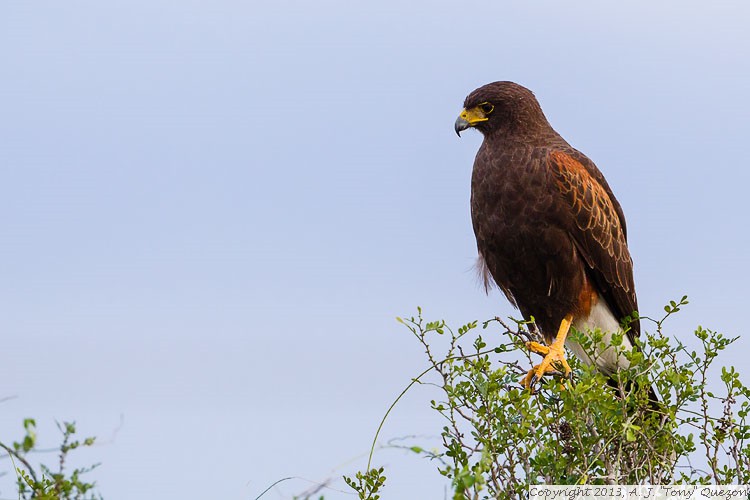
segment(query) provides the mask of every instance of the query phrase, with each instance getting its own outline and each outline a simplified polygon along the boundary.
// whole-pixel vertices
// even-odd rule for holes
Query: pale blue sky
[[[0,201],[2,276],[0,294],[5,382],[0,396],[18,396],[1,407],[0,436],[4,442],[18,436],[22,417],[38,418],[44,445],[56,444],[53,420],[76,419],[82,432],[99,436],[101,445],[80,454],[83,462],[103,461],[95,474],[105,498],[252,499],[273,481],[289,475],[324,481],[334,468],[366,451],[382,413],[407,382],[426,366],[416,342],[392,319],[424,307],[427,316],[459,323],[514,313],[501,295],[483,296],[471,270],[476,252],[468,213],[469,179],[479,134],[456,138],[452,125],[468,91],[493,80],[514,80],[534,90],[555,129],[600,165],[625,209],[642,313],[657,316],[665,302],[687,293],[693,302],[672,324],[674,334],[685,337],[697,323],[733,335],[743,334],[749,272],[747,208],[750,66],[749,8],[745,2],[461,2],[143,1],[4,2],[0,7]],[[442,498],[443,486],[432,464],[392,450],[378,454],[378,463],[391,466],[385,498]],[[425,388],[408,395],[384,428],[384,437],[439,433],[441,423],[427,407],[434,394]],[[288,498],[310,486],[300,479],[282,484],[264,498]],[[743,338],[729,361],[741,365],[748,343]],[[360,458],[333,473],[350,473],[366,463]],[[352,498],[330,489],[325,498]]]

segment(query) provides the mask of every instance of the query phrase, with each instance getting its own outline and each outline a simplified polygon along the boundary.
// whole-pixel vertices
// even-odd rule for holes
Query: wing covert
[[[593,163],[585,157],[578,159],[569,153],[561,151],[553,151],[549,153],[550,169],[562,198],[566,203],[564,208],[570,234],[583,258],[589,267],[591,276],[599,291],[619,318],[630,316],[638,309],[633,277],[633,265],[627,244],[625,223],[622,210],[602,175]],[[631,325],[630,336],[639,334],[639,323],[636,319]]]

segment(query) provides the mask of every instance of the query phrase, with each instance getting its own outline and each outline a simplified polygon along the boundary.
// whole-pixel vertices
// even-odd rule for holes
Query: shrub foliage
[[[718,357],[737,340],[699,326],[695,331],[697,350],[689,350],[684,343],[664,334],[664,322],[688,302],[686,297],[669,303],[660,319],[641,318],[642,324],[654,332],[641,335],[638,352],[625,352],[621,335],[615,335],[611,347],[630,360],[630,369],[620,371],[611,382],[597,370],[569,356],[574,375],[572,382],[548,376],[534,394],[520,386],[518,382],[533,363],[523,343],[529,340],[541,340],[532,323],[494,318],[481,324],[475,321],[454,330],[443,321],[424,321],[421,308],[416,317],[400,320],[424,348],[429,367],[408,386],[429,383],[438,387],[439,396],[431,402],[432,409],[444,417],[446,423],[440,434],[442,449],[432,452],[415,445],[411,450],[437,461],[439,473],[450,479],[455,499],[502,498],[525,498],[528,486],[537,484],[750,484],[750,425],[747,421],[750,393],[733,367],[714,369]],[[372,454],[367,469],[345,480],[361,499],[377,499],[385,485],[385,469],[371,466]],[[574,338],[593,356],[594,346],[603,339],[600,331],[583,334],[572,331]],[[649,387],[656,391],[660,402],[649,401]]]
[[[15,441],[10,445],[0,442],[0,446],[12,463],[16,479],[17,495],[18,500],[92,500],[102,498],[95,491],[95,483],[84,480],[83,476],[98,465],[83,468],[69,466],[70,453],[79,448],[92,446],[95,440],[92,436],[81,440],[75,438],[76,430],[75,423],[69,422],[57,423],[63,439],[57,450],[57,458],[54,466],[41,463],[36,464],[29,458],[32,454],[50,452],[38,449],[36,421],[30,418],[23,420],[24,434],[20,441]]]

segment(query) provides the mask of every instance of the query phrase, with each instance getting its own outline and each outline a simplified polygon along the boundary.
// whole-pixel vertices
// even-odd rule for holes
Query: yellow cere
[[[469,109],[465,109],[461,111],[460,117],[468,122],[471,125],[475,125],[473,124],[486,121],[489,119],[481,109],[477,106]]]

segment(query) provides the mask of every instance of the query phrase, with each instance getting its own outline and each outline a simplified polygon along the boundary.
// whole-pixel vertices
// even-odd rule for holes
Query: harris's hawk
[[[628,250],[625,218],[621,207],[601,172],[591,160],[568,144],[550,125],[532,91],[512,82],[494,82],[477,89],[466,97],[463,110],[454,125],[457,134],[472,126],[485,136],[475,159],[471,184],[471,215],[479,253],[478,264],[487,288],[494,282],[527,320],[533,317],[548,346],[528,342],[529,349],[545,356],[542,363],[530,370],[522,383],[532,389],[536,381],[559,365],[569,377],[570,369],[564,357],[567,336],[571,325],[583,334],[599,328],[605,337],[592,360],[577,343],[567,340],[568,347],[581,359],[609,375],[629,364],[609,346],[612,332],[622,331],[621,321],[637,312],[632,260]],[[637,318],[631,322],[623,341],[626,349],[632,349],[640,328]]]

